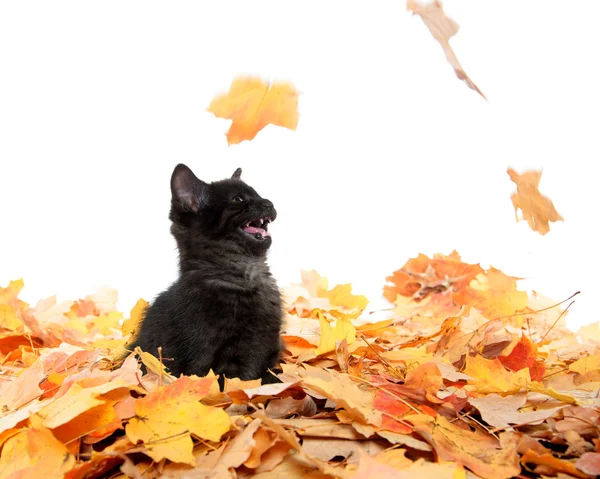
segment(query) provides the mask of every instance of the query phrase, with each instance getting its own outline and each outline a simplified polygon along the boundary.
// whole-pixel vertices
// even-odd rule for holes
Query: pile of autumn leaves
[[[259,382],[227,379],[224,392],[219,391],[215,376],[173,378],[163,366],[169,363],[140,350],[115,365],[148,304],[140,300],[127,319],[115,310],[116,292],[108,289],[73,303],[57,304],[53,297],[31,307],[17,299],[23,283],[16,280],[0,290],[0,479],[125,477],[150,478],[308,477],[313,478],[431,478],[590,477],[600,473],[600,398],[599,325],[588,326],[575,334],[565,328],[564,308],[537,294],[528,295],[517,288],[517,280],[497,270],[464,263],[456,253],[430,258],[420,254],[389,277],[383,294],[395,305],[385,319],[369,320],[366,297],[353,295],[349,284],[332,287],[315,272],[303,272],[302,283],[286,289],[289,308],[285,336],[286,350],[280,384],[261,386]],[[145,363],[149,372],[142,376],[138,362]]]

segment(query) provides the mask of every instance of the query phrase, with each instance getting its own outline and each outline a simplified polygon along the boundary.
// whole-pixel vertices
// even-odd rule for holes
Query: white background
[[[177,162],[185,162],[206,182],[227,177],[240,165],[245,180],[276,205],[280,216],[271,228],[274,239],[270,263],[281,285],[299,280],[299,270],[315,268],[333,282],[352,282],[356,291],[377,299],[387,276],[417,254],[458,250],[466,261],[496,266],[508,274],[527,278],[521,285],[560,300],[582,290],[568,318],[571,327],[598,320],[598,176],[600,2],[446,0],[445,9],[462,27],[451,43],[468,74],[489,98],[488,103],[458,80],[421,19],[406,12],[404,0],[180,1],[78,1],[0,2],[0,285],[21,277],[27,282],[22,297],[31,302],[58,292],[59,300],[81,298],[103,283],[120,289],[120,307],[127,312],[139,296],[150,300],[176,278],[176,254],[168,223],[170,173]],[[229,123],[204,111],[215,94],[226,91],[237,73],[292,81],[300,91],[300,122],[296,133],[269,125],[254,141],[228,147],[224,136]],[[505,171],[509,165],[519,170],[544,167],[541,191],[552,199],[566,222],[553,225],[544,238],[515,220],[509,194],[515,189]]]

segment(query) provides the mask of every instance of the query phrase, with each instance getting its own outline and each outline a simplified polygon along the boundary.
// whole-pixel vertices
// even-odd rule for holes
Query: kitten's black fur
[[[236,170],[231,178],[209,184],[199,180],[187,166],[180,164],[174,170],[171,180],[171,231],[176,240],[180,258],[180,274],[178,280],[158,296],[147,312],[138,335],[128,347],[130,351],[136,346],[155,355],[160,345],[165,365],[173,375],[187,374],[206,375],[210,369],[221,376],[219,382],[223,388],[223,375],[230,378],[237,377],[246,380],[262,378],[263,383],[278,382],[277,378],[267,371],[277,365],[281,350],[280,333],[283,313],[280,293],[265,261],[271,242],[267,224],[276,218],[276,210],[269,200],[261,198],[256,191],[240,179],[241,169]]]

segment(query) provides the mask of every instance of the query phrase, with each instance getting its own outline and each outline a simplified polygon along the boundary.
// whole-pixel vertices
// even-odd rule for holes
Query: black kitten
[[[276,211],[271,201],[261,198],[256,191],[240,179],[241,169],[237,169],[231,178],[209,184],[199,180],[187,166],[180,164],[174,170],[171,180],[171,231],[176,240],[180,257],[180,277],[171,287],[159,295],[147,312],[139,334],[128,347],[131,351],[136,345],[156,356],[159,345],[167,367],[173,375],[206,375],[211,369],[220,376],[219,383],[223,386],[223,375],[230,378],[237,377],[246,380],[262,378],[263,383],[279,381],[267,371],[277,365],[281,351],[280,334],[283,313],[280,293],[265,261],[267,251],[272,241],[267,227],[276,218]]]

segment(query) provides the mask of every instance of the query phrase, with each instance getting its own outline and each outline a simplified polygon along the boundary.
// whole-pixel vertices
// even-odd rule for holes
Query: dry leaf
[[[515,211],[516,216],[519,209],[522,211],[522,218],[517,217],[517,221],[522,220],[526,220],[531,229],[543,235],[547,234],[550,231],[549,222],[565,221],[564,219],[556,210],[551,200],[543,195],[539,192],[539,184],[542,175],[542,171],[527,171],[522,174],[518,174],[514,169],[510,168],[506,171],[511,179],[517,186],[517,192],[512,194],[511,198]]]
[[[227,135],[228,144],[238,144],[245,140],[252,140],[261,129],[270,124],[295,130],[299,119],[298,109],[298,94],[293,86],[287,83],[274,82],[268,83],[256,78],[236,78],[232,83],[228,93],[214,98],[208,108],[208,112],[212,113],[217,117],[233,120]]]
[[[171,384],[160,388],[135,402],[136,416],[132,418],[126,428],[127,437],[134,443],[144,441],[146,448],[146,454],[156,461],[166,458],[176,462],[195,464],[192,452],[193,446],[190,433],[202,438],[214,441],[218,441],[224,433],[229,430],[230,422],[225,412],[221,409],[203,405],[198,401],[206,396],[214,382],[214,378],[194,379],[182,377]]]
[[[448,41],[459,31],[459,25],[444,13],[441,0],[435,0],[431,3],[425,4],[420,3],[416,0],[407,0],[407,10],[412,11],[414,14],[419,15],[433,36],[440,44],[445,54],[446,58],[453,68],[458,78],[463,81],[472,89],[479,93],[483,98],[487,100],[485,96],[471,80],[463,69]]]
[[[7,440],[2,450],[0,458],[0,479],[37,479],[42,477],[46,479],[63,479],[64,475],[75,466],[75,457],[68,452],[66,447],[52,435],[52,432],[44,428],[28,428]]]

